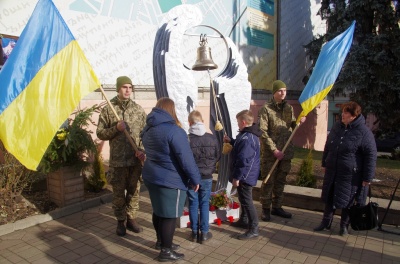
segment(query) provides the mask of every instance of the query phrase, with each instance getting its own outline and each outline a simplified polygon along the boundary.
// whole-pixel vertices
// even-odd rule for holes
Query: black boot
[[[341,236],[345,236],[349,234],[348,231],[348,227],[346,226],[340,226],[340,228],[339,235]]]
[[[161,245],[161,241],[157,240],[159,241],[156,242],[155,249],[160,250],[162,248]],[[174,250],[178,250],[180,247],[181,246],[173,243],[172,242],[171,249]]]
[[[135,219],[130,219],[128,218],[126,226],[126,228],[130,231],[137,233],[139,233],[143,231],[143,228],[139,226],[139,225],[136,221]]]
[[[326,219],[324,218],[320,224],[320,225],[313,229],[315,231],[321,231],[325,229],[328,230],[330,230],[332,222],[333,219]]]
[[[237,238],[240,240],[245,240],[254,239],[258,237],[259,235],[258,227],[253,227],[255,228],[251,228],[243,234],[239,235]]]
[[[161,251],[158,257],[158,261],[163,262],[173,261],[178,260],[184,258],[184,254],[178,253],[174,251],[169,248],[161,248]]]
[[[202,232],[200,236],[200,243],[203,244],[210,240],[212,237],[212,233],[210,232]]]
[[[116,231],[116,234],[119,236],[124,236],[126,235],[126,231],[125,222],[124,220],[119,220],[118,223]]]
[[[243,228],[247,229],[248,227],[248,218],[245,212],[246,211],[242,211],[240,217],[238,221],[234,222],[231,223],[231,226],[239,228]]]
[[[197,232],[192,231],[190,235],[189,240],[193,242],[199,242],[199,233]]]
[[[270,220],[270,215],[271,213],[269,207],[268,209],[266,208],[262,208],[262,214],[261,219],[264,221],[269,222]]]
[[[271,214],[274,215],[275,215],[285,218],[291,218],[292,216],[292,214],[283,210],[283,208],[272,208]]]

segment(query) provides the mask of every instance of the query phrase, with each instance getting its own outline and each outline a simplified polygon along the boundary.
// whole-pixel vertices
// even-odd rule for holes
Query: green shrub
[[[394,160],[396,160],[400,161],[400,149],[398,148],[397,148],[393,150],[391,154],[391,158]]]
[[[26,168],[12,155],[5,150],[0,142],[0,151],[2,152],[4,159],[0,165],[0,202],[1,206],[0,211],[0,218],[7,218],[11,217],[7,215],[9,211],[4,209],[9,207],[11,211],[14,212],[18,211],[18,205],[22,200],[22,192],[30,189],[30,188],[35,181],[40,178],[37,172],[31,171]],[[12,219],[13,222],[16,219]]]
[[[313,173],[313,159],[312,150],[310,149],[306,159],[303,160],[299,171],[297,180],[296,185],[298,186],[314,188],[316,187],[316,182],[317,182],[316,178]]]

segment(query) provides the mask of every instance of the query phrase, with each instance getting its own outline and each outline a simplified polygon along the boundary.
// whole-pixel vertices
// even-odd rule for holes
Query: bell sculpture
[[[217,69],[218,65],[214,63],[214,62],[211,55],[211,48],[207,46],[207,41],[206,34],[201,34],[200,37],[200,43],[199,41],[200,46],[197,50],[197,58],[195,63],[192,67],[192,70],[197,71],[201,71]]]

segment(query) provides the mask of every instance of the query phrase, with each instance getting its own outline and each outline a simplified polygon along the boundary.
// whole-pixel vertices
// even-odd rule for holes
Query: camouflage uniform
[[[118,131],[117,126],[118,121],[108,104],[102,110],[99,119],[97,130],[97,135],[100,140],[109,140],[110,149],[109,170],[111,180],[110,183],[113,188],[113,207],[116,218],[120,221],[125,220],[127,216],[130,219],[136,219],[139,208],[139,203],[140,179],[142,167],[139,159],[135,157],[135,153],[129,141],[124,132]],[[120,119],[125,121],[126,125],[126,129],[140,150],[142,147],[139,135],[145,125],[146,119],[146,114],[142,107],[130,99],[126,101],[120,101],[117,96],[110,100]]]
[[[259,110],[258,117],[259,126],[262,131],[262,136],[260,137],[261,145],[261,177],[263,181],[266,178],[276,159],[273,153],[276,150],[282,150],[290,136],[293,129],[296,125],[296,120],[294,116],[293,107],[284,100],[282,103],[278,103],[272,98],[270,102],[267,103]],[[291,160],[294,155],[294,148],[291,142],[284,153],[284,157],[278,164],[268,180],[267,183],[262,185],[261,192],[260,201],[264,209],[269,209],[271,206],[271,202],[273,208],[281,208],[283,199],[283,192],[286,181],[286,177],[291,168]]]

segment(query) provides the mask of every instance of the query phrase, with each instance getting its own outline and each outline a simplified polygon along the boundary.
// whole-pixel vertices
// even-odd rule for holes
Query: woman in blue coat
[[[325,146],[322,159],[322,165],[325,169],[325,173],[321,197],[325,203],[325,208],[323,218],[321,224],[313,230],[316,231],[321,231],[325,229],[330,229],[334,213],[336,209],[342,209],[341,213],[340,230],[339,234],[342,236],[348,234],[349,218],[349,208],[355,201],[363,206],[366,202],[369,186],[374,176],[377,156],[377,152],[374,137],[371,131],[365,124],[365,120],[361,113],[361,107],[355,102],[350,101],[341,106],[342,112],[341,122],[337,122],[332,129],[328,136]]]
[[[181,259],[185,255],[173,251],[180,247],[172,243],[176,225],[176,219],[182,215],[184,205],[186,198],[186,191],[191,188],[196,191],[198,190],[201,177],[190,147],[186,132],[182,128],[176,114],[174,102],[168,98],[160,98],[155,106],[147,117],[146,121],[146,125],[141,134],[143,145],[146,151],[146,159],[142,171],[143,180],[149,192],[153,211],[152,221],[157,235],[157,239],[156,248],[161,250],[158,261],[168,261]]]

